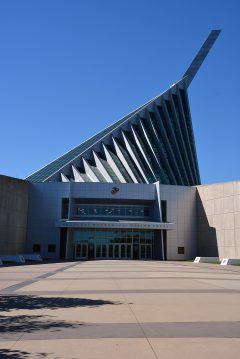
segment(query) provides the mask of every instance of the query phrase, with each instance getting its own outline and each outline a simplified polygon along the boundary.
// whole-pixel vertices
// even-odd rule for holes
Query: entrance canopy
[[[140,229],[159,229],[170,230],[175,229],[175,225],[174,223],[166,222],[161,222],[139,221],[85,221],[65,220],[60,220],[56,222],[56,227],[63,228],[125,228],[129,229],[133,228]]]

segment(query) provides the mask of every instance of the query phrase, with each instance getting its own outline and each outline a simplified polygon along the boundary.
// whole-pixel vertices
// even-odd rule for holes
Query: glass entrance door
[[[120,245],[118,244],[114,244],[113,248],[114,246],[113,258],[115,259],[119,259],[120,257]]]
[[[97,244],[96,247],[96,258],[102,258],[104,259],[108,257],[108,251],[107,253],[108,247],[106,244]]]
[[[119,259],[131,259],[132,257],[132,245],[130,244],[115,244],[113,245],[109,245],[109,256],[110,258]],[[110,257],[110,253],[112,254]],[[113,247],[113,251],[112,249]]]
[[[83,259],[81,260],[86,260],[88,257],[88,248],[87,244],[83,243],[77,243],[75,247],[75,259],[79,260]]]
[[[133,254],[132,258],[136,260],[140,259],[139,258],[139,244],[133,244]]]
[[[93,243],[89,243],[88,246],[88,259],[94,259],[95,257],[95,245]]]
[[[143,244],[144,245],[140,245],[140,259],[144,260],[151,259],[152,257],[152,247],[151,245],[147,245]]]
[[[140,245],[140,259],[145,259],[146,255],[146,245]]]
[[[109,259],[113,258],[114,248],[113,244],[109,244],[108,247],[108,258],[111,258]]]
[[[132,257],[132,245],[131,244],[127,244],[126,247],[126,257],[127,259],[131,259]]]

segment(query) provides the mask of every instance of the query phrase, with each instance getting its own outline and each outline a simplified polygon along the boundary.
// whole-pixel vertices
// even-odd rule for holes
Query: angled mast
[[[217,39],[221,31],[222,30],[212,30],[204,43],[193,60],[186,72],[184,73],[183,78],[186,78],[186,83],[188,87],[198,71],[209,52]]]

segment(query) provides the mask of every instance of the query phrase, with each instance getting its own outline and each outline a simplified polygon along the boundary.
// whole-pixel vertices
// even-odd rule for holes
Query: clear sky
[[[189,88],[189,95],[202,183],[208,183],[235,180],[240,180],[240,2],[236,0],[203,0],[199,1],[189,0],[120,0],[0,0],[0,128],[1,132],[0,151],[0,173],[20,178],[24,178],[101,130],[169,87],[173,83],[180,79],[211,30],[221,28],[222,32],[209,55]]]

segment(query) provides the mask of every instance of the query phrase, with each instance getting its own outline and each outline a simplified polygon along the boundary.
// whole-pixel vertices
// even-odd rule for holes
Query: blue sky
[[[222,32],[189,89],[189,95],[202,183],[208,183],[235,180],[240,180],[240,73],[239,69],[240,59],[240,2],[236,0],[201,1],[123,0],[119,1],[109,0],[0,0],[0,127],[1,131],[0,152],[0,173],[20,178],[24,178],[117,120],[167,88],[182,76],[211,29],[221,28]]]

